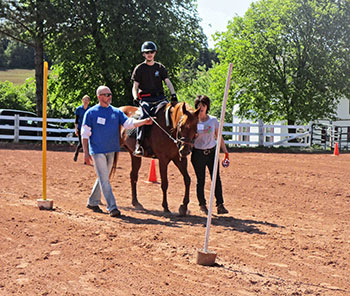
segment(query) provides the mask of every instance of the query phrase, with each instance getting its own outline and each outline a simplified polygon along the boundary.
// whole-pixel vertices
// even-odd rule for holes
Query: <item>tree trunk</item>
[[[36,112],[39,117],[42,117],[42,110],[43,104],[42,106],[43,98],[43,59],[44,51],[42,42],[36,40],[35,45],[35,53],[34,57],[35,61],[35,68],[36,88]]]

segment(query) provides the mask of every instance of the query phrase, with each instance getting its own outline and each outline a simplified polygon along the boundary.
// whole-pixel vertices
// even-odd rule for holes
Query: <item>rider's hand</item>
[[[230,165],[229,157],[229,153],[225,153],[225,157],[223,161],[222,162],[222,166],[226,168],[227,167]]]
[[[171,102],[172,106],[175,106],[178,102],[177,96],[175,93],[171,95]]]

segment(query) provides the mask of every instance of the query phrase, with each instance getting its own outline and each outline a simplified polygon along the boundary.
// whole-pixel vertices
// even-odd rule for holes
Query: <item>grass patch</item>
[[[35,70],[21,69],[12,69],[8,70],[4,70],[0,71],[0,81],[5,82],[5,81],[9,81],[16,85],[20,85],[24,83],[27,78],[35,77]]]

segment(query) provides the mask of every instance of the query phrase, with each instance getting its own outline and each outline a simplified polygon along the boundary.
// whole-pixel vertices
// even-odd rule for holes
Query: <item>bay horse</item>
[[[161,187],[163,195],[162,206],[165,213],[170,213],[167,200],[168,178],[167,174],[168,170],[168,164],[172,161],[182,174],[185,186],[185,192],[182,205],[179,208],[179,215],[184,217],[187,213],[187,208],[189,201],[189,193],[191,180],[187,170],[187,160],[186,156],[191,152],[197,131],[198,117],[200,109],[193,110],[190,105],[183,102],[175,105],[174,107],[169,103],[162,107],[156,113],[154,122],[151,126],[147,126],[148,131],[144,140],[143,145],[145,152],[149,149],[148,157],[158,158],[161,180]],[[132,205],[139,210],[144,208],[139,202],[137,196],[137,188],[138,174],[142,161],[142,157],[136,157],[132,154],[135,148],[136,140],[135,135],[132,135],[123,128],[121,128],[120,138],[120,144],[129,152],[131,159],[131,168],[130,177],[132,193]],[[119,108],[129,117],[134,116],[139,108],[132,106],[124,106]]]

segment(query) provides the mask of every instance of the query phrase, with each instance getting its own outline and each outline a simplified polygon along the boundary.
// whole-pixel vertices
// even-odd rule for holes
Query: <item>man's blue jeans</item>
[[[110,212],[117,208],[116,202],[114,197],[109,179],[109,174],[112,168],[115,152],[105,153],[105,154],[101,153],[92,155],[94,161],[94,165],[97,176],[96,180],[88,200],[88,205],[94,206],[98,206],[101,200],[101,190],[107,203],[107,210]]]

